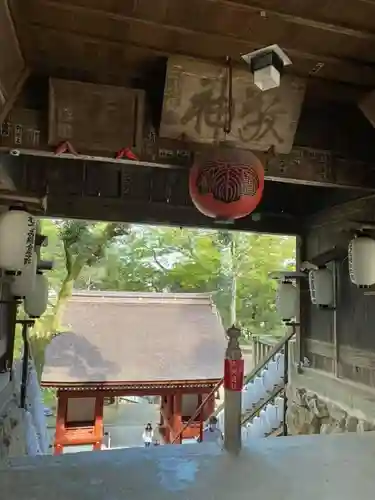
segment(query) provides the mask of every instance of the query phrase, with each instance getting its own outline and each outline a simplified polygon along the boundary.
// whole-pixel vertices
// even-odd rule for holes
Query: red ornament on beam
[[[264,188],[264,170],[260,161],[253,153],[241,150],[228,149],[214,151],[198,156],[190,171],[189,182],[189,190],[191,198],[196,208],[206,216],[226,220],[233,220],[247,216],[255,210],[261,200]]]

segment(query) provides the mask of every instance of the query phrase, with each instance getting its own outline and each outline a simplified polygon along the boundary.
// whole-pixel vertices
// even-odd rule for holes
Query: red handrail
[[[215,386],[202,402],[197,408],[192,416],[184,426],[173,440],[171,444],[175,444],[180,439],[184,432],[196,418],[208,401],[216,392],[224,382],[224,378],[222,378]]]

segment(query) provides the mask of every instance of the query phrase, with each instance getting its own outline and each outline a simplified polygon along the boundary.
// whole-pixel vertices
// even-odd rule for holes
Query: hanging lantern
[[[36,219],[23,209],[12,208],[0,216],[0,268],[14,274],[19,273],[25,265],[31,261],[34,248],[36,228]]]
[[[360,288],[370,287],[375,284],[375,240],[367,236],[361,235],[351,240],[348,251],[349,269],[349,273],[351,281]]]
[[[239,151],[228,149],[211,151],[207,154],[199,156],[190,171],[189,184],[189,190],[191,198],[195,206],[200,212],[209,217],[225,220],[233,220],[247,216],[255,210],[261,200],[264,187],[264,170],[258,158],[250,152]]]
[[[35,279],[35,283],[32,291],[25,297],[24,306],[25,312],[33,319],[38,318],[43,315],[46,310],[48,302],[48,280],[42,273],[38,272]]]
[[[321,307],[327,307],[332,305],[334,300],[333,278],[333,274],[328,268],[324,267],[325,268],[314,269],[309,271],[309,285],[311,301],[312,303]]]
[[[280,425],[280,420],[278,419],[277,408],[274,404],[270,404],[266,407],[267,411],[266,416],[268,429],[269,427],[269,432],[271,432],[277,429]]]
[[[276,303],[277,309],[283,321],[287,322],[296,317],[298,308],[298,289],[294,286],[292,282],[287,280],[280,282],[278,291],[277,296]]]
[[[37,266],[37,253],[33,252],[32,258],[24,267],[19,275],[15,276],[11,285],[11,292],[13,296],[17,299],[23,299],[32,292],[35,282],[36,278]]]

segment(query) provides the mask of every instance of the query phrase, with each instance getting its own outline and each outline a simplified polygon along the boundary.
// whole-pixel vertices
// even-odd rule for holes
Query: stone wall
[[[26,443],[25,426],[23,418],[24,412],[19,407],[19,403],[13,382],[9,381],[9,374],[2,374],[0,377],[0,462],[11,457],[26,455]]]
[[[327,400],[325,401],[315,393],[309,391],[304,388],[293,388],[293,386],[288,389],[288,401],[287,422],[290,435],[313,434],[325,434],[351,432],[362,432],[375,430],[375,423],[366,419],[358,417],[343,409],[336,403]]]

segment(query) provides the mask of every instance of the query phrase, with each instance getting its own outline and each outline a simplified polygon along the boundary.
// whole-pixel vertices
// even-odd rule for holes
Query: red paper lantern
[[[229,150],[218,150],[209,154],[199,156],[190,171],[189,184],[189,190],[191,198],[195,206],[200,212],[209,217],[227,220],[233,220],[247,216],[255,210],[261,200],[264,187],[264,171],[260,161],[252,152]]]

